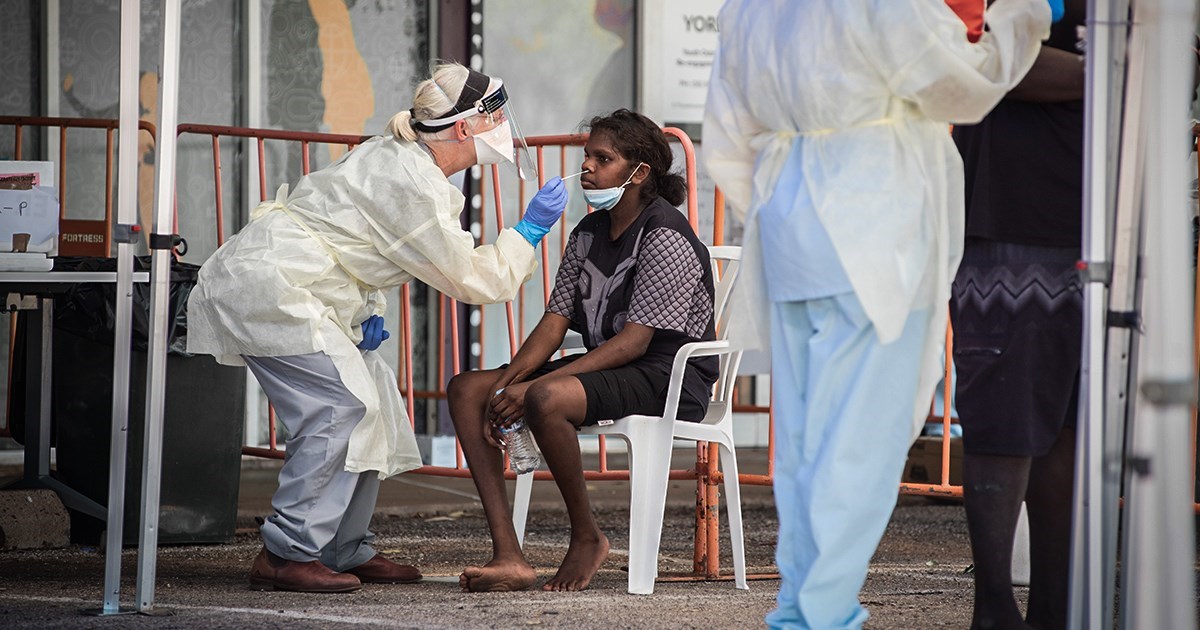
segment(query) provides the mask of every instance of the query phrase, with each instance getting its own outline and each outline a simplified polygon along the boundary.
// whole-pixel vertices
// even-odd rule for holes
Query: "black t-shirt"
[[[1035,103],[1005,99],[978,125],[955,126],[953,136],[964,161],[966,198],[966,236],[1004,242],[1055,247],[1081,247],[1083,180],[1084,105],[1082,100],[1058,103]],[[1084,15],[1069,8],[1064,19],[1052,26],[1051,38],[1043,45],[1078,54],[1082,52]]]
[[[645,354],[634,362],[669,375],[676,352],[685,343],[715,339],[713,318],[714,284],[708,252],[684,216],[661,197],[650,203],[624,232],[614,240],[610,238],[611,217],[608,211],[595,211],[581,220],[570,236],[546,310],[570,319],[570,328],[582,334],[586,349],[592,350],[620,332],[628,321],[656,329]],[[717,357],[690,359],[683,390],[695,401],[707,401],[718,370]]]

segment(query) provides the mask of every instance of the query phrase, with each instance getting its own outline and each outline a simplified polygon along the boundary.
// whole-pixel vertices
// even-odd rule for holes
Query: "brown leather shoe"
[[[396,563],[377,554],[360,566],[349,569],[344,573],[355,575],[363,583],[405,584],[419,582],[422,578],[420,571],[414,566]]]
[[[300,562],[286,560],[270,552],[264,547],[254,561],[250,574],[250,587],[254,590],[274,590],[319,593],[341,593],[357,591],[361,588],[361,581],[353,575],[335,572],[323,565],[320,561]]]

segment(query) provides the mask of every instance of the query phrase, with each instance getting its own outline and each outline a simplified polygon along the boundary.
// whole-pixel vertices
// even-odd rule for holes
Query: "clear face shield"
[[[536,180],[537,176],[536,164],[532,158],[529,148],[517,119],[509,102],[507,93],[500,79],[495,79],[496,88],[482,99],[478,106],[486,116],[495,122],[497,128],[502,127],[506,122],[511,141],[511,156],[506,151],[504,157],[516,167],[519,177],[523,180],[529,181]]]
[[[515,116],[502,81],[471,70],[455,108],[445,115],[437,119],[414,122],[414,128],[426,132],[437,132],[451,127],[458,121],[478,116],[480,120],[468,121],[473,131],[478,164],[489,164],[508,162],[514,165],[520,178],[529,181],[537,179],[536,165],[531,156],[527,143]]]

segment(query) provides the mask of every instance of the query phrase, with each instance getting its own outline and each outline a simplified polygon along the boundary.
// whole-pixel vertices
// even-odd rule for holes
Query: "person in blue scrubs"
[[[736,215],[745,221],[743,272],[733,301],[732,339],[746,348],[771,350],[775,419],[775,497],[780,524],[776,558],[782,578],[777,607],[765,620],[773,628],[860,628],[869,615],[856,598],[894,506],[907,449],[925,418],[933,388],[939,379],[951,281],[961,257],[963,234],[963,168],[946,123],[978,121],[1025,75],[1049,31],[1051,12],[1046,0],[996,0],[987,10],[988,29],[976,44],[968,41],[966,24],[943,2],[924,0],[729,0],[719,13],[720,38],[709,89],[702,141],[705,164]]]

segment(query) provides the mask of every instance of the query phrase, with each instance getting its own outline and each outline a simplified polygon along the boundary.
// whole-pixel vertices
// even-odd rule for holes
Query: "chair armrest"
[[[679,348],[673,362],[664,410],[663,421],[673,422],[676,418],[687,361],[692,358],[706,356],[717,356],[727,354],[732,354],[737,351],[727,340],[689,342]]]

